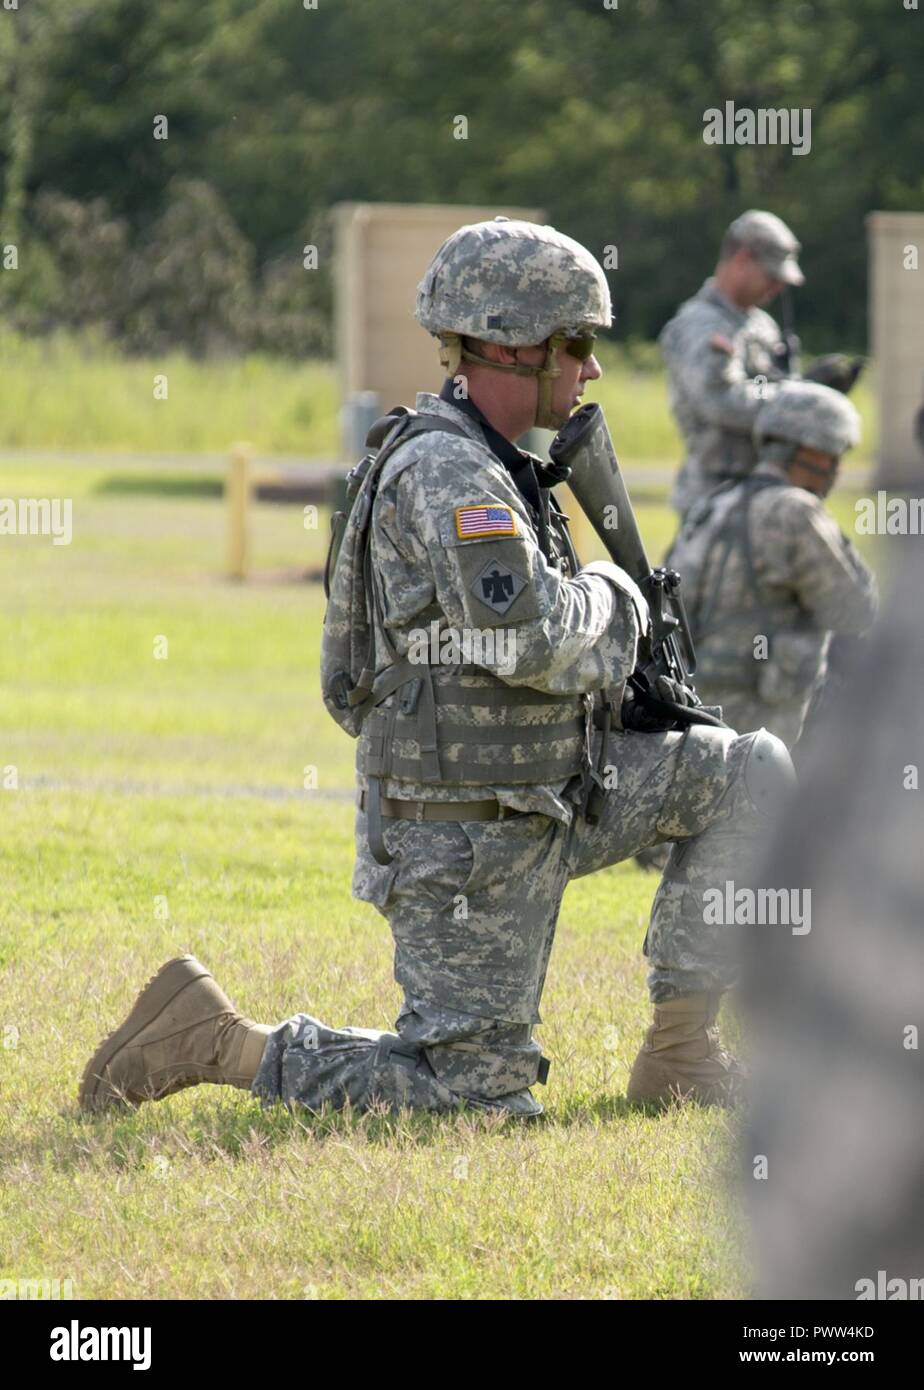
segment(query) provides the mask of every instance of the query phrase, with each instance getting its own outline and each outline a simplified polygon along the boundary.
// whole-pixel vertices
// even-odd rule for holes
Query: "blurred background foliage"
[[[283,0],[160,0],[152,6],[133,0],[19,0],[18,9],[0,9],[0,245],[18,247],[18,272],[0,272],[0,315],[7,328],[38,336],[59,329],[93,329],[128,353],[181,349],[198,358],[248,350],[301,358],[331,354],[331,206],[342,200],[542,205],[553,223],[597,251],[616,245],[620,268],[609,273],[618,316],[614,335],[628,343],[649,341],[712,266],[720,234],[746,206],[767,206],[789,221],[803,242],[808,282],[797,298],[798,325],[809,349],[866,349],[866,215],[871,209],[924,209],[924,134],[919,95],[924,62],[924,13],[891,0],[624,0],[613,10],[596,0],[469,0],[454,6],[424,0]],[[702,138],[704,110],[732,100],[740,107],[811,108],[812,152],[800,158],[787,147],[706,146]],[[318,247],[318,270],[305,271],[304,246]],[[452,138],[457,115],[468,118],[468,139]],[[168,117],[169,139],[153,138],[157,116]]]

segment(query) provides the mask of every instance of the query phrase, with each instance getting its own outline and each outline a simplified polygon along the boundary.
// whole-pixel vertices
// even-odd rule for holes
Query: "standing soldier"
[[[395,941],[395,976],[405,995],[395,1032],[330,1027],[303,1013],[271,1029],[243,1020],[202,967],[189,958],[168,963],[143,991],[127,1020],[100,1048],[85,1071],[80,1103],[88,1110],[161,1096],[203,1080],[250,1087],[258,1097],[307,1107],[386,1104],[449,1111],[462,1103],[531,1117],[543,1109],[529,1090],[548,1070],[533,1034],[562,896],[569,878],[621,861],[654,841],[679,840],[654,901],[646,944],[654,1019],[629,1080],[632,1101],[663,1103],[677,1095],[720,1104],[733,1100],[741,1068],[719,1045],[715,1015],[736,970],[727,927],[706,925],[702,895],[736,875],[793,775],[786,749],[766,731],[740,738],[724,727],[663,728],[623,698],[649,612],[630,576],[608,561],[579,567],[549,485],[558,480],[513,443],[533,426],[560,429],[600,369],[593,353],[595,331],[611,322],[610,296],[602,268],[584,247],[549,227],[501,218],[460,228],[438,251],[418,291],[417,318],[440,342],[447,380],[440,395],[419,393],[417,415],[392,418],[377,456],[366,464],[335,565],[322,647],[322,685],[328,710],[359,739],[355,894],[387,916]],[[477,656],[443,655],[442,637],[451,630],[459,637],[512,635],[513,659],[506,643],[479,642]],[[606,762],[619,773],[598,814],[585,819],[593,772]],[[440,633],[424,662],[412,655],[422,632]],[[691,694],[675,684],[667,696],[689,705]]]
[[[799,286],[805,281],[797,260],[800,244],[785,223],[769,211],[749,210],[737,218],[725,233],[714,275],[682,306],[661,332],[659,341],[667,368],[670,403],[687,451],[670,500],[682,517],[694,501],[719,482],[748,475],[756,461],[752,438],[753,423],[760,406],[774,397],[780,380],[796,369],[791,344],[783,341],[777,322],[763,310],[786,286]]]
[[[824,678],[827,649],[833,634],[859,635],[870,625],[877,609],[875,577],[822,504],[834,483],[841,456],[859,441],[859,418],[853,405],[839,392],[815,383],[785,382],[757,415],[753,439],[759,462],[749,478],[721,486],[690,509],[669,559],[684,577],[684,596],[697,650],[697,689],[704,699],[722,706],[724,720],[740,732],[765,726],[792,748],[798,738],[813,694]]]

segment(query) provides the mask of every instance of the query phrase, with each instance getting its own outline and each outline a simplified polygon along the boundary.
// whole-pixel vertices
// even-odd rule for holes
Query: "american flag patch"
[[[511,508],[504,505],[484,504],[484,505],[460,507],[455,510],[456,536],[461,539],[495,536],[515,536],[517,532],[515,518]]]

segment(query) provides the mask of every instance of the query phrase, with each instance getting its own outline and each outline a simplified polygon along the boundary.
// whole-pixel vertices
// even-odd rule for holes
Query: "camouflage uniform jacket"
[[[560,524],[553,511],[553,546],[551,563],[540,548],[535,515],[507,469],[491,449],[477,420],[454,404],[431,393],[417,393],[417,411],[441,415],[463,426],[468,437],[435,432],[418,436],[397,450],[384,466],[372,516],[370,545],[388,635],[399,656],[407,656],[413,642],[434,623],[454,629],[461,639],[473,631],[496,636],[501,628],[513,639],[512,653],[483,648],[473,660],[508,686],[576,698],[606,688],[617,701],[634,666],[640,622],[633,600],[603,573],[569,574]],[[449,801],[497,798],[500,803],[518,810],[541,812],[568,823],[572,818],[573,802],[561,795],[570,777],[548,786],[527,778],[515,785],[468,786],[390,779],[383,780],[382,794],[396,799]],[[515,577],[495,607],[485,602],[484,575],[504,571]],[[479,508],[495,508],[503,535],[480,535]],[[503,721],[503,708],[479,707],[486,721]],[[364,759],[365,725],[357,753],[357,769]],[[368,783],[358,770],[360,788]]]
[[[871,624],[877,608],[877,588],[873,574],[816,495],[789,484],[783,467],[765,460],[755,468],[752,479],[718,489],[691,509],[670,553],[670,563],[681,573],[697,654],[697,681],[711,689],[752,689],[771,704],[812,688],[822,674],[829,633],[860,634]],[[760,634],[768,639],[769,651],[763,659],[754,641]]]
[[[681,513],[710,487],[727,478],[745,476],[758,460],[751,434],[758,409],[775,394],[775,382],[783,377],[775,356],[780,346],[780,331],[773,317],[758,308],[739,309],[721,294],[710,277],[694,297],[685,302],[661,332],[659,342],[667,367],[670,405],[685,443],[686,457],[673,500]]]

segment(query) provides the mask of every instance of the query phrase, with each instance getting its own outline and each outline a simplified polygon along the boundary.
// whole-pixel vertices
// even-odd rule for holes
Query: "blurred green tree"
[[[0,159],[6,219],[27,216],[43,189],[86,202],[98,198],[142,240],[164,214],[176,179],[210,185],[263,270],[226,312],[225,334],[268,340],[276,312],[280,343],[320,342],[329,320],[329,264],[315,280],[300,278],[301,246],[320,239],[327,209],[340,200],[525,203],[546,207],[551,221],[619,263],[610,274],[623,338],[650,338],[711,268],[722,229],[745,206],[769,206],[791,223],[803,242],[808,283],[798,296],[799,326],[813,347],[865,347],[865,214],[873,208],[924,208],[924,128],[919,118],[918,82],[924,66],[924,16],[887,0],[765,0],[753,6],[730,0],[635,0],[607,10],[600,0],[471,0],[451,8],[425,0],[320,0],[316,10],[289,0],[160,0],[152,7],[129,0],[78,0],[66,10],[49,0],[22,0],[19,12],[0,11],[0,121],[7,133]],[[705,145],[703,113],[728,101],[740,106],[811,109],[813,146],[803,158],[780,146]],[[249,258],[233,251],[226,226],[224,250],[244,275]],[[158,115],[168,118],[168,139],[153,138]],[[467,138],[456,139],[458,115],[468,118]],[[303,310],[315,327],[302,334],[296,321]]]

